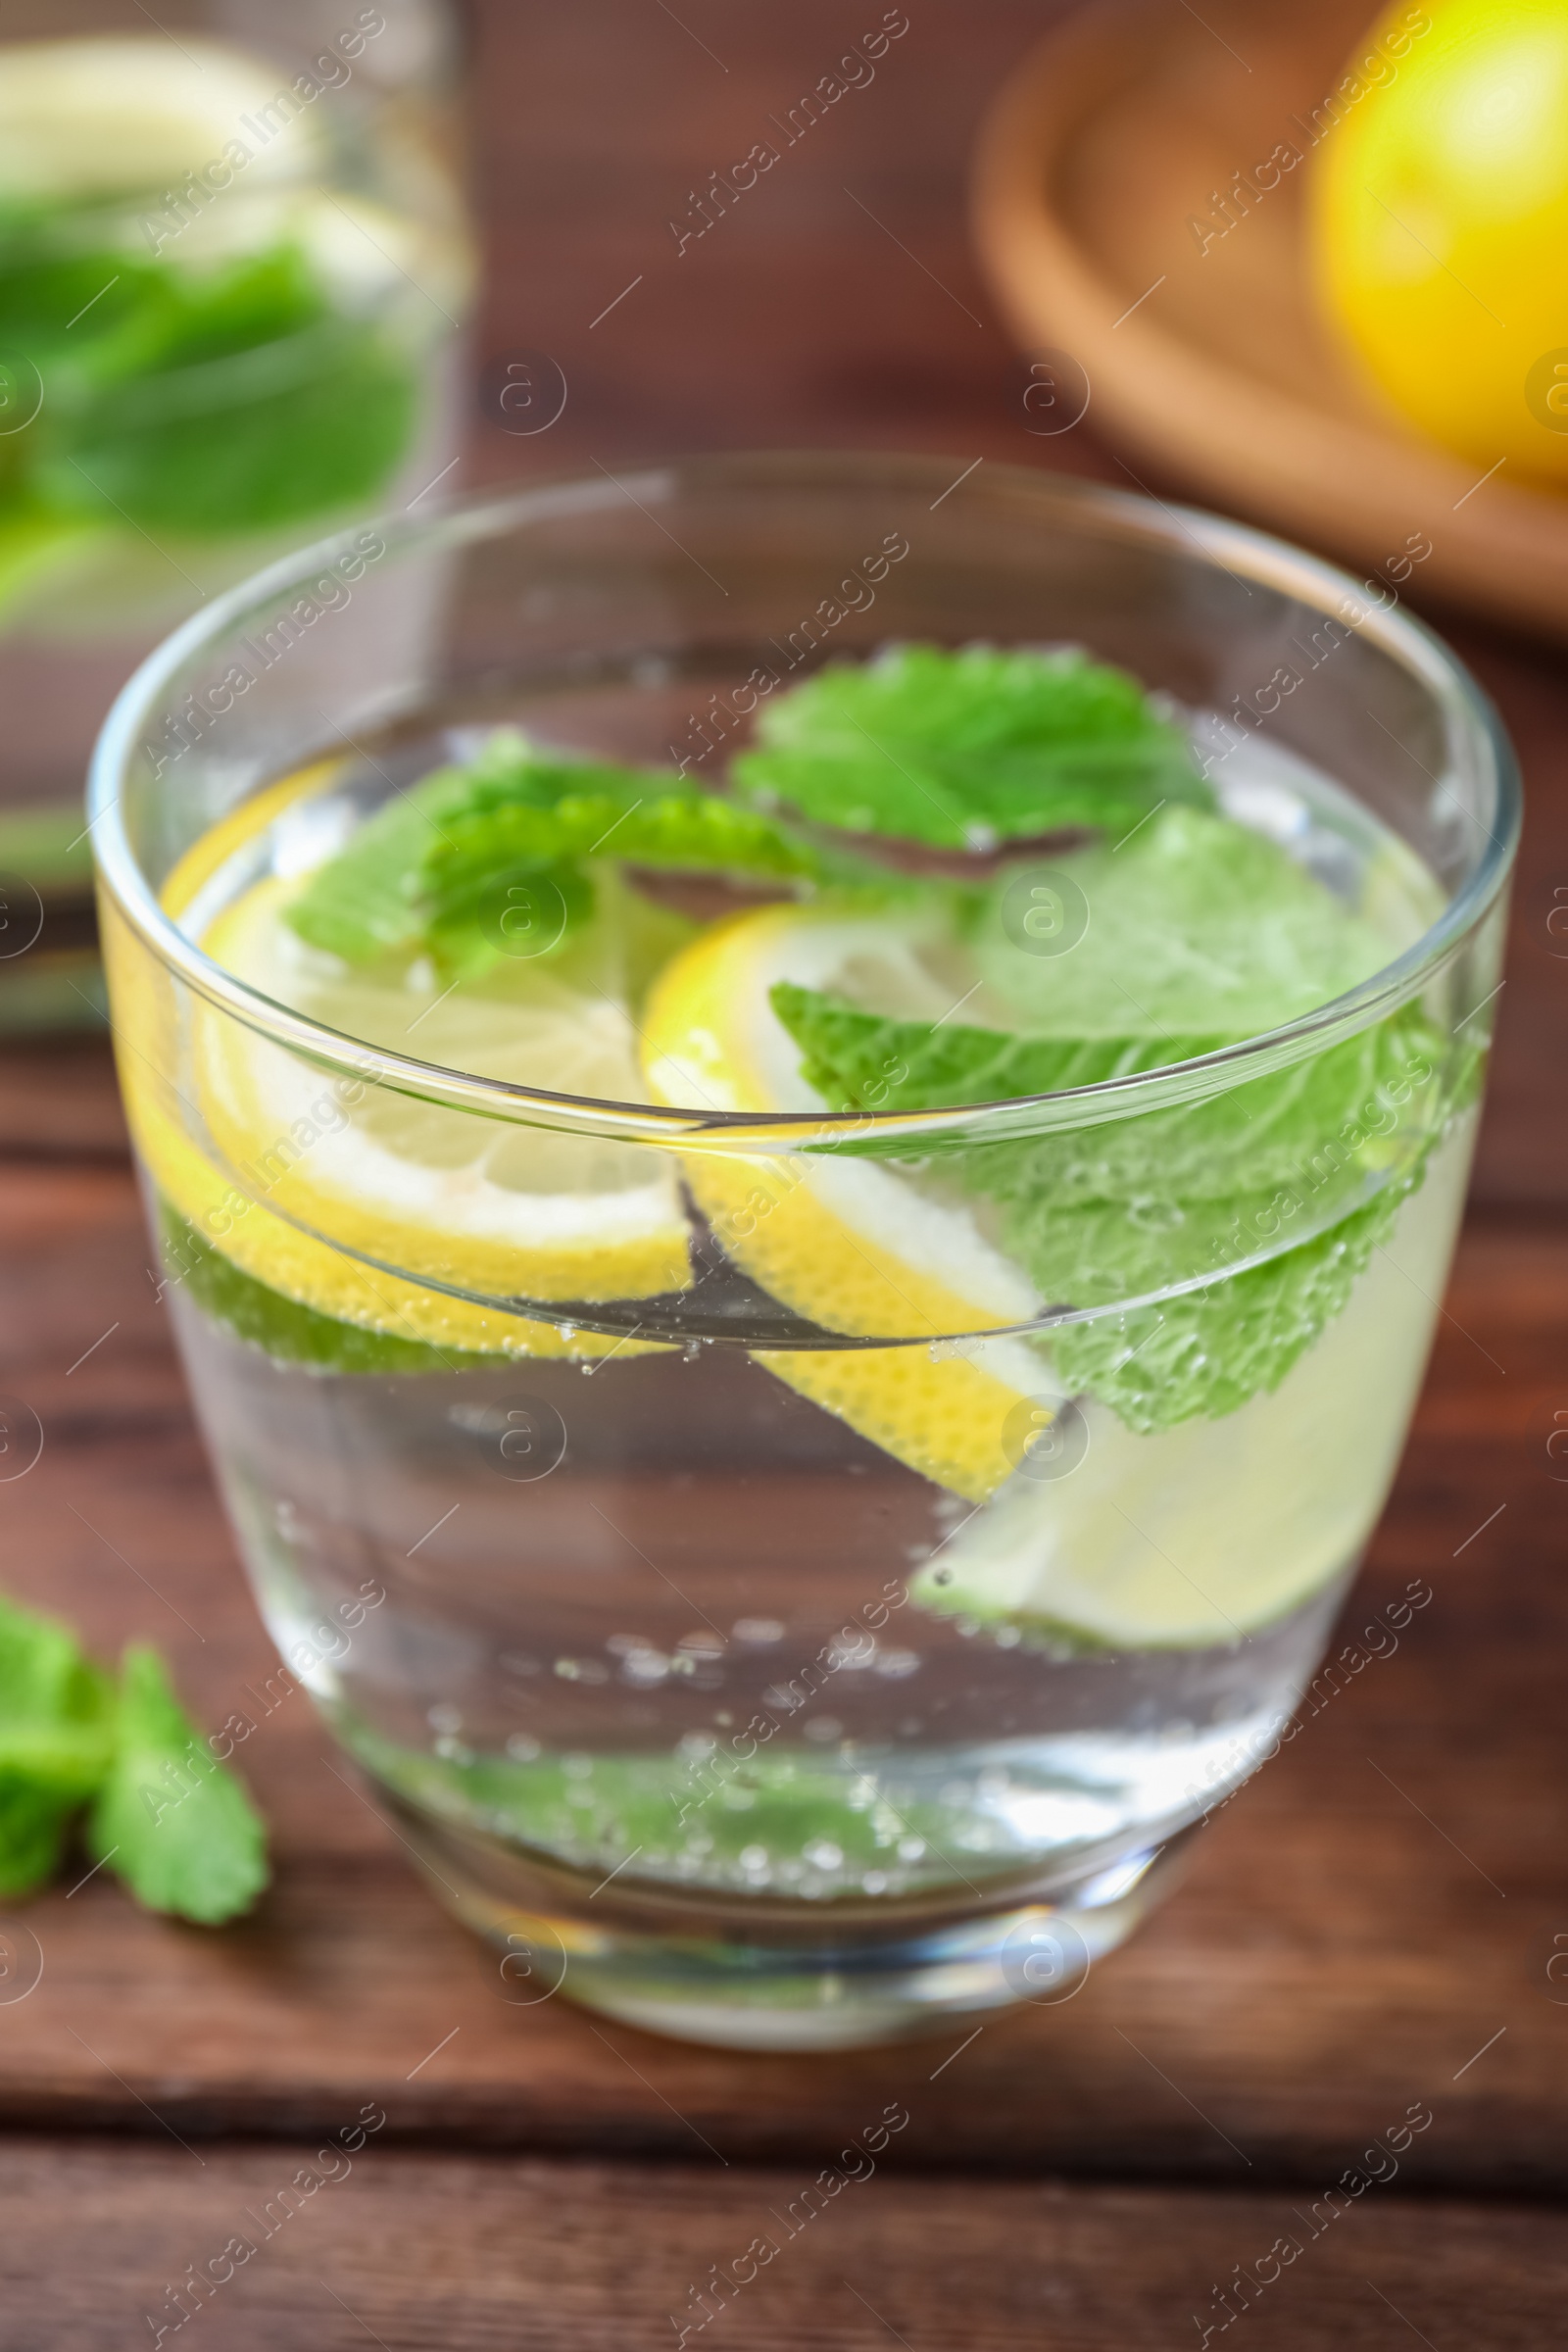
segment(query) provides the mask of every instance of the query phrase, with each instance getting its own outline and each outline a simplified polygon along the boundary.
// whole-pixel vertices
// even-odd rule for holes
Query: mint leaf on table
[[[88,1795],[102,1776],[114,1736],[114,1693],[108,1678],[85,1657],[68,1627],[0,1597],[0,1775],[15,1774],[69,1798]]]
[[[734,779],[745,793],[768,806],[785,804],[818,823],[961,850],[1084,827],[1125,831],[1164,802],[1209,803],[1181,728],[1157,712],[1131,675],[1070,650],[1044,652],[906,645],[891,648],[868,663],[834,663],[761,708],[757,746],[734,760]]]
[[[17,1895],[49,1879],[58,1866],[72,1817],[98,1785],[108,1765],[113,1735],[114,1699],[109,1680],[85,1659],[67,1627],[0,1599],[0,1894]]]
[[[0,1896],[29,1891],[55,1875],[77,1813],[90,1803],[89,1837],[94,1852],[153,1907],[211,1924],[244,1909],[266,1882],[265,1832],[237,1781],[219,1765],[173,1696],[157,1651],[144,1647],[127,1650],[121,1690],[82,1651],[67,1626],[0,1598]]]
[[[116,1751],[89,1817],[87,1841],[96,1857],[107,1863],[147,1907],[210,1926],[246,1911],[268,1881],[265,1829],[237,1777],[221,1766],[177,1702],[156,1650],[135,1644],[123,1659]]]
[[[27,1783],[0,1772],[0,1898],[32,1892],[56,1876],[62,1862],[74,1805]]]
[[[428,944],[445,965],[466,975],[502,954],[503,922],[516,906],[530,912],[554,908],[563,937],[591,917],[597,901],[591,876],[595,859],[768,881],[815,878],[822,859],[770,816],[690,786],[671,771],[646,771],[536,750],[512,731],[501,731],[469,766],[441,770],[372,815],[311,880],[288,913],[298,935],[356,963]]]

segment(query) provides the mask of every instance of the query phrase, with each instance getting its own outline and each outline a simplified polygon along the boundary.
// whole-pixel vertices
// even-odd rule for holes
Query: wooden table
[[[1568,971],[1547,919],[1568,880],[1568,696],[1557,657],[1467,626],[1452,632],[1513,726],[1533,793],[1494,1092],[1469,1225],[1404,1472],[1339,1640],[1419,1575],[1434,1592],[1394,1654],[1343,1679],[1288,1748],[1209,1825],[1176,1897],[1075,1999],[904,2047],[809,2061],[687,2051],[549,2002],[514,2008],[489,1957],[432,1907],[391,1833],[343,1778],[298,1692],[246,1748],[247,1772],[274,1826],[278,1884],[252,1922],[218,1936],[148,1918],[99,1877],[11,1913],[11,1948],[43,1971],[25,1999],[0,1999],[0,2346],[25,2352],[173,2340],[180,2276],[241,2235],[258,2245],[192,2324],[223,2347],[660,2345],[701,2317],[693,2289],[767,2230],[782,2250],[710,2328],[732,2344],[1111,2349],[1196,2341],[1227,2316],[1213,2294],[1289,2235],[1302,2251],[1253,2295],[1253,2344],[1513,2348],[1560,2341],[1568,2259],[1557,2204],[1568,2181],[1568,1714],[1561,1697],[1568,1598],[1559,1567],[1568,1495],[1545,1443],[1568,1404],[1568,1121],[1557,1072]],[[485,352],[549,351],[570,387],[561,422],[533,440],[476,423],[472,476],[617,464],[672,448],[795,442],[911,446],[1124,477],[1085,431],[1031,438],[1026,381],[978,290],[960,225],[961,169],[979,107],[1041,23],[1024,0],[925,0],[882,62],[710,234],[679,251],[668,224],[878,18],[802,0],[784,16],[705,0],[550,11],[489,0],[477,22],[482,181],[494,265]],[[133,1634],[158,1640],[203,1719],[218,1723],[270,1667],[195,1436],[152,1280],[105,1051],[90,1040],[0,1055],[0,1388],[28,1401],[47,1431],[38,1469],[0,1492],[5,1587],[73,1614],[105,1653]],[[890,2100],[910,2116],[879,2166],[786,2237],[800,2192]],[[1431,2117],[1390,2176],[1329,2205],[1329,2184],[1391,2167],[1367,2151],[1411,2110]],[[339,2136],[364,2116],[386,2118],[350,2161]]]

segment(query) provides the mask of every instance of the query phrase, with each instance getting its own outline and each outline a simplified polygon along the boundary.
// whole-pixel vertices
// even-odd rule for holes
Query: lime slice
[[[1393,1235],[1358,1279],[1344,1312],[1276,1388],[1218,1420],[1196,1418],[1152,1436],[1134,1434],[1104,1404],[1075,1402],[1076,1444],[1024,1463],[991,1507],[963,1525],[910,1583],[910,1600],[925,1610],[1050,1642],[1061,1638],[1118,1649],[1226,1646],[1282,1619],[1352,1569],[1384,1503],[1425,1364],[1430,1328],[1463,1197],[1471,1142],[1466,1128],[1437,1153],[1425,1186],[1404,1204]],[[1358,1413],[1346,1412],[1348,1388],[1365,1402]]]
[[[898,1171],[865,1159],[818,1155],[756,1156],[713,1147],[685,1154],[687,1182],[728,1254],[762,1287],[808,1321],[856,1339],[921,1339],[923,1345],[856,1349],[757,1351],[776,1375],[935,1482],[979,1502],[995,1492],[1013,1468],[1004,1440],[1008,1418],[1023,1401],[1052,1389],[1047,1359],[1026,1340],[967,1339],[960,1353],[943,1345],[954,1336],[999,1331],[1036,1316],[1044,1304],[1020,1270],[987,1241],[967,1204],[925,1196]],[[644,1015],[644,1068],[649,1091],[662,1102],[731,1111],[822,1110],[799,1071],[800,1052],[772,1010],[768,991],[782,978],[824,989],[851,985],[892,1010],[938,1019],[959,994],[943,982],[941,911],[857,913],[783,905],[713,926],[674,958],[656,983]]]

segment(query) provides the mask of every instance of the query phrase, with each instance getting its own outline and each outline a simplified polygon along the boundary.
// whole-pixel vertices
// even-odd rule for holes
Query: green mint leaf
[[[1060,1207],[1106,1200],[1134,1204],[1188,1204],[1293,1187],[1315,1197],[1338,1197],[1406,1154],[1412,1136],[1425,1133],[1444,1115],[1434,1078],[1443,1060],[1443,1042],[1417,1006],[1408,1006],[1349,1038],[1203,1101],[1061,1134],[998,1146],[983,1157],[987,1188],[1005,1200],[1041,1199]]]
[[[1282,1070],[1231,1087],[1209,1100],[1051,1134],[973,1147],[965,1136],[961,1181],[1018,1211],[1012,1239],[1052,1298],[1091,1304],[1043,1272],[1052,1221],[1072,1208],[1131,1210],[1147,1220],[1143,1231],[1169,1230],[1180,1211],[1201,1201],[1228,1204],[1295,1183],[1318,1193],[1328,1183],[1354,1183],[1388,1163],[1391,1139],[1436,1109],[1426,1099],[1444,1045],[1418,1007],[1411,1006]],[[1221,1034],[1056,1039],[946,1022],[939,1025],[883,1018],[828,994],[779,982],[769,995],[774,1011],[802,1051],[802,1074],[832,1109],[912,1113],[1045,1095],[1160,1069],[1218,1050],[1233,1041]],[[1031,1225],[1043,1234],[1038,1247],[1028,1241]]]
[[[711,1757],[626,1752],[594,1756],[566,1771],[560,1757],[544,1755],[529,1763],[481,1752],[463,1764],[396,1744],[360,1723],[344,1726],[345,1741],[366,1769],[406,1799],[463,1828],[557,1854],[577,1867],[609,1871],[636,1851],[639,1874],[671,1880],[690,1879],[694,1832],[707,1835],[701,1872],[710,1885],[756,1887],[742,1856],[764,1845],[774,1866],[811,1863],[822,1842],[839,1848],[839,1870],[852,1882],[868,1868],[928,1886],[951,1881],[962,1825],[953,1808],[902,1786],[885,1797],[872,1765],[854,1775],[835,1772],[801,1747],[740,1759],[718,1743]],[[899,1849],[913,1833],[929,1849],[913,1864]]]
[[[1445,1109],[1441,1042],[1414,1006],[1367,1031],[1212,1101],[1088,1128],[966,1149],[931,1161],[937,1174],[993,1202],[1000,1240],[1051,1305],[1091,1309],[1210,1276],[1207,1286],[1119,1317],[1063,1326],[1051,1339],[1058,1378],[1107,1403],[1141,1432],[1234,1409],[1260,1390],[1275,1388],[1342,1305],[1403,1197],[1419,1184]],[[832,1108],[914,1110],[1004,1097],[995,1087],[1045,1093],[1044,1078],[1078,1085],[1158,1064],[1161,1054],[1145,1040],[1050,1041],[977,1030],[890,1022],[786,984],[772,991],[774,1010],[806,1052],[802,1072]],[[1290,1234],[1293,1222],[1318,1229],[1294,1250],[1230,1275],[1223,1270]]]
[[[60,1866],[74,1803],[41,1789],[29,1781],[0,1770],[0,1897],[19,1896],[32,1891],[54,1878]]]
[[[1230,818],[1192,807],[1165,808],[1122,841],[1090,845],[1035,866],[1003,868],[967,940],[978,975],[1018,1028],[1079,1038],[1216,1034],[1235,1040],[1257,1037],[1324,1005],[1380,970],[1391,958],[1390,937],[1349,908],[1278,843]],[[1074,943],[1065,952],[1043,955],[1026,935],[1019,900],[1041,872],[1065,906]],[[1431,917],[1425,908],[1410,921],[1413,939]]]
[[[58,513],[199,534],[260,529],[362,501],[387,479],[412,436],[417,388],[410,362],[372,322],[336,314],[305,253],[292,243],[195,269],[111,252],[66,252],[42,229],[0,248],[0,330],[40,366],[50,398],[4,457],[11,479]]]
[[[1282,1254],[1193,1292],[1127,1313],[1065,1326],[1053,1335],[1052,1351],[1057,1376],[1071,1390],[1093,1394],[1136,1433],[1151,1434],[1200,1414],[1215,1419],[1236,1410],[1258,1393],[1272,1391],[1346,1305],[1354,1283],[1391,1232],[1401,1201],[1421,1183],[1425,1170],[1421,1160],[1343,1221]]]
[[[600,855],[634,863],[768,878],[808,876],[818,870],[814,855],[764,814],[718,799],[653,789],[628,806],[620,794],[576,791],[547,809],[524,805],[495,808],[456,819],[426,857],[423,877],[427,895],[437,903],[492,884],[498,874],[548,867],[561,860]]]
[[[189,364],[112,385],[84,400],[77,416],[63,420],[55,449],[39,463],[35,478],[38,494],[67,513],[126,516],[134,523],[201,536],[259,530],[362,503],[386,482],[413,434],[417,391],[411,365],[374,326],[357,320],[328,318],[296,335],[225,357],[198,370]]]
[[[156,1650],[133,1645],[123,1660],[118,1743],[109,1774],[89,1815],[89,1844],[147,1907],[210,1926],[247,1910],[268,1881],[265,1829],[237,1778],[220,1765],[177,1702]]]
[[[1132,676],[1070,650],[1048,653],[910,645],[892,648],[867,664],[835,663],[761,708],[758,746],[733,763],[737,784],[765,805],[787,804],[815,822],[953,849],[991,848],[996,842],[1086,827],[1125,831],[1164,802],[1209,802],[1180,728],[1154,710]]]
[[[373,962],[383,956],[416,951],[423,939],[423,920],[414,905],[415,886],[424,858],[447,815],[469,804],[470,784],[467,770],[456,767],[438,770],[416,786],[394,796],[355,829],[345,848],[312,875],[285,917],[299,937],[355,964]]]
[[[964,1133],[926,1152],[923,1177],[984,1199],[983,1220],[1052,1307],[1097,1308],[1185,1283],[1205,1285],[1132,1317],[1062,1327],[1052,1341],[1061,1376],[1106,1400],[1136,1429],[1230,1410],[1282,1378],[1338,1308],[1401,1197],[1420,1182],[1426,1159],[1454,1104],[1455,1054],[1415,1004],[1377,1024],[1210,1099],[1087,1126],[977,1147]],[[1168,809],[1119,849],[1084,850],[1056,868],[1082,889],[1090,920],[1069,953],[1034,956],[1004,932],[1005,873],[966,939],[988,1009],[1017,1007],[1018,1028],[906,1022],[823,992],[775,987],[772,1008],[802,1051],[802,1074],[831,1108],[911,1112],[1027,1097],[1145,1072],[1212,1052],[1316,1008],[1386,963],[1390,946],[1271,842],[1200,810]],[[898,1158],[900,1150],[869,1134],[842,1147]],[[1279,1255],[1236,1274],[1224,1270],[1272,1247]],[[1309,1238],[1281,1251],[1295,1230]]]
[[[72,1817],[102,1781],[111,1753],[115,1698],[109,1682],[83,1655],[67,1627],[0,1598],[0,1895],[18,1895],[47,1881],[58,1868]]]
[[[24,1782],[39,1792],[69,1804],[81,1801],[98,1786],[108,1765],[113,1737],[114,1695],[108,1678],[84,1656],[71,1632],[59,1622],[0,1598],[0,1779]]]
[[[951,1023],[937,1025],[882,1017],[831,994],[781,982],[769,992],[772,1008],[803,1052],[802,1074],[834,1109],[913,1112],[1032,1097],[1101,1083],[1204,1054],[1230,1041],[1227,1037],[1062,1039]]]
[[[426,946],[460,978],[478,975],[503,953],[516,952],[534,926],[559,943],[592,916],[597,902],[590,867],[602,860],[767,880],[812,879],[825,869],[822,858],[768,815],[701,792],[674,776],[536,751],[513,731],[500,731],[468,766],[442,770],[380,809],[357,829],[343,851],[315,873],[287,915],[299,936],[357,964]]]

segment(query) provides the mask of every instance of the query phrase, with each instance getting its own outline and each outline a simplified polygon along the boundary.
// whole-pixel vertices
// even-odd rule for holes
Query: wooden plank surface
[[[1414,1577],[1433,1591],[1393,1653],[1324,1686],[1298,1737],[1207,1828],[1174,1900],[1070,2002],[994,2021],[947,2066],[967,2026],[935,2043],[812,2061],[707,2053],[593,2023],[560,1999],[518,2009],[490,1955],[439,1913],[296,1691],[260,1721],[243,1764],[274,1827],[279,1882],[253,1921],[217,1936],[141,1915],[101,1876],[16,1912],[43,1955],[37,1989],[0,2009],[0,2116],[13,2123],[179,2132],[326,2130],[352,2093],[381,2099],[392,2132],[508,2144],[804,2160],[889,2097],[906,2098],[913,2118],[890,2161],[1258,2181],[1329,2171],[1416,2098],[1437,2118],[1404,2166],[1420,2182],[1544,2188],[1567,2184],[1568,2017],[1547,1968],[1568,1926],[1568,1732],[1559,1697],[1568,1599],[1558,1566],[1565,1495],[1544,1446],[1562,1391],[1558,1339],[1568,1307],[1568,1235],[1488,1224],[1469,1237],[1398,1494],[1342,1626],[1342,1645]],[[249,1710],[272,1663],[217,1508],[171,1350],[128,1174],[109,1166],[0,1173],[7,1349],[0,1384],[33,1407],[46,1435],[37,1468],[0,1490],[7,1585],[73,1617],[106,1655],[132,1633],[159,1641],[206,1723]]]
[[[351,2158],[338,2140],[143,2153],[133,2166],[113,2146],[16,2142],[0,2148],[0,2284],[8,2344],[20,2352],[118,2352],[126,2345],[222,2344],[226,2352],[335,2352],[375,2342],[386,2352],[523,2352],[564,2345],[580,2352],[705,2342],[854,2352],[898,2342],[913,2352],[959,2343],[982,2352],[1127,2352],[1128,2347],[1199,2343],[1244,2304],[1256,2345],[1382,2352],[1405,2342],[1515,2352],[1559,2341],[1568,2264],[1559,2217],[1539,2211],[1402,2197],[1395,2184],[1328,2200],[1325,2182],[1296,2196],[887,2178],[859,2151],[810,2199],[815,2168],[725,2173],[718,2166],[565,2164],[397,2152],[370,2140]]]

